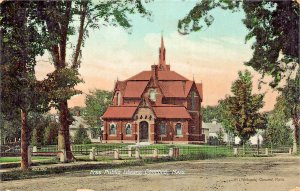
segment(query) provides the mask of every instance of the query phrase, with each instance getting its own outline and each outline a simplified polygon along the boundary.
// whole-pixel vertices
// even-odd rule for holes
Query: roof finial
[[[193,73],[193,82],[195,82],[194,75]]]

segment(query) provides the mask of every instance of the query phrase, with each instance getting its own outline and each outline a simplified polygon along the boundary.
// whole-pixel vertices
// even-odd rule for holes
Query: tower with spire
[[[161,45],[159,49],[159,62],[158,69],[161,71],[170,71],[170,65],[166,65],[166,50],[164,44],[163,36],[161,36]]]

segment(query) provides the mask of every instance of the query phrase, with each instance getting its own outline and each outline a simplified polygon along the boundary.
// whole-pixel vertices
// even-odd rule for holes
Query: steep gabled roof
[[[152,108],[157,118],[174,119],[191,119],[191,117],[190,115],[184,106],[171,107],[169,106],[152,106]]]
[[[202,101],[203,101],[203,94],[202,83],[196,83],[196,85],[197,89]]]
[[[185,91],[184,89],[185,97],[187,97],[194,82],[192,81],[187,81],[185,85]]]
[[[102,118],[105,119],[132,119],[135,112],[137,108],[137,106],[109,106],[104,114],[103,114]]]
[[[148,83],[148,81],[128,81],[127,84],[125,91],[124,97],[129,98],[140,98],[146,87]]]
[[[160,87],[164,96],[164,97],[171,98],[184,98],[185,96],[184,92],[183,85],[184,82],[180,81],[160,81],[159,84]]]

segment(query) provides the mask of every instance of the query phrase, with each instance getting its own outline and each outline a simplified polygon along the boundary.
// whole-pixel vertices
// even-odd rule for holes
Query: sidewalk
[[[39,164],[38,161],[34,161],[32,162],[36,165],[30,167],[32,170],[36,170],[51,169],[59,168],[63,167],[67,169],[78,167],[83,167],[88,168],[86,167],[91,167],[96,166],[94,167],[99,167],[103,165],[103,167],[105,166],[109,167],[110,166],[118,165],[125,161],[126,160],[115,160],[106,162],[100,161],[81,161],[66,163],[48,164]],[[20,170],[20,167],[17,167],[13,168],[2,168],[0,169],[0,173],[10,172],[13,171]],[[15,162],[13,163],[1,163],[1,165],[10,164],[20,164],[20,162],[16,163]]]

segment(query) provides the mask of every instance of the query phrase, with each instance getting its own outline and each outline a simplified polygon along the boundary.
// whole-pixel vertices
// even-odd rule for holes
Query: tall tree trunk
[[[21,110],[21,169],[23,170],[27,170],[29,169],[28,152],[28,148],[29,144],[28,135],[27,118],[27,112],[22,109]]]
[[[297,153],[297,148],[299,141],[299,127],[298,123],[294,121],[293,126],[294,124],[294,132],[293,147],[293,152],[294,154]]]
[[[88,1],[82,1],[81,13],[80,22],[79,33],[77,41],[76,49],[75,50],[74,57],[73,61],[72,68],[77,69],[79,68],[79,63],[78,61],[81,49],[84,33],[86,29],[84,27],[87,11],[87,9]],[[87,25],[86,26],[87,28]]]
[[[59,103],[59,108],[60,114],[59,112],[60,127],[58,137],[58,149],[61,150],[65,150],[66,152],[67,157],[67,161],[71,161],[73,158],[73,156],[71,152],[70,138],[69,129],[69,113],[67,100],[66,100]]]

